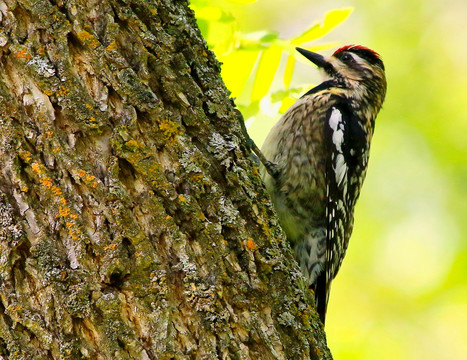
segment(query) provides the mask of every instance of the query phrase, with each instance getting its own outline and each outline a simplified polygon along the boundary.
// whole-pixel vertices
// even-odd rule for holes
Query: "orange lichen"
[[[107,48],[107,51],[112,51],[116,49],[117,47],[117,45],[115,41],[113,41],[107,46],[106,50]]]
[[[84,177],[86,175],[86,171],[84,170],[79,170],[78,174],[80,177]]]
[[[32,156],[30,152],[29,151],[23,152],[25,151],[20,151],[19,154],[23,160],[27,163],[30,163],[31,159],[32,161]]]
[[[66,206],[59,206],[59,215],[62,217],[66,217],[70,215],[70,208]]]
[[[161,121],[161,122],[158,126],[161,131],[166,138],[167,139],[173,138],[181,133],[180,129],[178,124],[172,121],[166,119]]]
[[[89,41],[94,39],[94,36],[87,31],[85,30],[78,32],[77,35],[78,39],[83,42]]]
[[[186,203],[186,199],[183,195],[179,195],[178,197],[179,201],[184,202],[182,203]]]
[[[52,179],[49,177],[45,177],[41,180],[41,184],[47,188],[50,189],[52,186]]]
[[[246,244],[247,248],[251,251],[254,251],[258,249],[258,246],[254,243],[253,238],[248,238],[247,242],[246,240]]]
[[[105,247],[104,248],[105,251],[111,249],[111,250],[115,250],[115,249],[117,246],[118,245],[114,243],[112,244],[111,244]]]
[[[19,58],[23,58],[29,60],[33,57],[29,54],[28,54],[26,49],[22,49],[24,50],[19,51],[14,54],[15,57]]]
[[[85,30],[78,32],[77,35],[78,38],[82,43],[87,44],[91,47],[95,48],[100,45],[100,43],[93,34],[92,34]],[[87,28],[90,29],[92,28]]]
[[[62,195],[62,191],[61,190],[58,186],[54,185],[53,184],[51,191],[52,189],[52,193],[56,196],[58,196]]]
[[[133,140],[130,140],[126,142],[125,141],[125,146],[130,149],[134,150],[140,148],[141,146],[136,140],[132,139]]]
[[[41,170],[39,163],[35,162],[31,165],[33,172],[34,172],[38,174],[41,174],[42,171]]]
[[[77,240],[80,233],[81,233],[80,230],[74,227],[69,227],[69,228],[68,232],[71,237],[73,240]],[[73,225],[75,225],[74,223]]]
[[[53,93],[54,92],[49,89],[45,89],[44,92],[45,95],[50,96],[53,94]]]
[[[62,85],[58,91],[57,90],[57,95],[59,96],[63,96],[67,95],[70,91],[66,87]]]

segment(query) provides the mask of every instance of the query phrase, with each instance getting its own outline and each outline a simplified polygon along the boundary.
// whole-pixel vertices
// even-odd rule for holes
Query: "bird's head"
[[[299,52],[323,70],[329,79],[335,81],[337,86],[352,92],[356,92],[366,98],[370,97],[381,105],[384,100],[386,89],[386,85],[385,70],[383,62],[379,54],[371,49],[358,45],[348,45],[338,49],[333,55],[327,58],[321,55],[301,48],[296,48]]]

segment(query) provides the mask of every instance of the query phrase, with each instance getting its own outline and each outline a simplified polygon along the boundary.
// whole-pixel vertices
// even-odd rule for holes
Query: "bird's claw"
[[[277,180],[280,174],[277,164],[274,163],[270,161],[266,161],[264,164],[265,167],[267,171],[270,176]]]

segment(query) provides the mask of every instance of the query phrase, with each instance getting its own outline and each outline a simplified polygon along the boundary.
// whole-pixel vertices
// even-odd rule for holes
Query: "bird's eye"
[[[342,55],[341,60],[345,62],[347,62],[353,60],[353,58],[350,54],[346,53]]]

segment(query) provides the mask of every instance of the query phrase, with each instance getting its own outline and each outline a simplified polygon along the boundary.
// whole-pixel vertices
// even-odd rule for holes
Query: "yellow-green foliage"
[[[242,32],[241,27],[241,21],[233,16],[231,11],[239,7],[231,4],[249,4],[256,1],[234,0],[227,1],[203,0],[193,0],[191,5],[195,12],[201,30],[210,47],[222,63],[222,76],[233,97],[237,98],[236,103],[246,119],[255,115],[262,110],[260,103],[263,98],[268,98],[267,103],[273,102],[278,104],[275,111],[284,112],[303,92],[311,84],[305,80],[290,88],[296,61],[302,57],[294,50],[298,45],[311,51],[317,51],[335,46],[334,42],[318,45],[314,42],[328,33],[345,20],[353,12],[350,7],[328,11],[322,19],[312,17],[311,24],[304,24],[301,31],[290,37],[281,37],[277,31],[262,30],[253,32]],[[281,87],[277,88],[272,87],[273,79],[282,78]],[[285,68],[280,67],[281,61],[285,64]],[[268,106],[262,103],[262,107]]]

